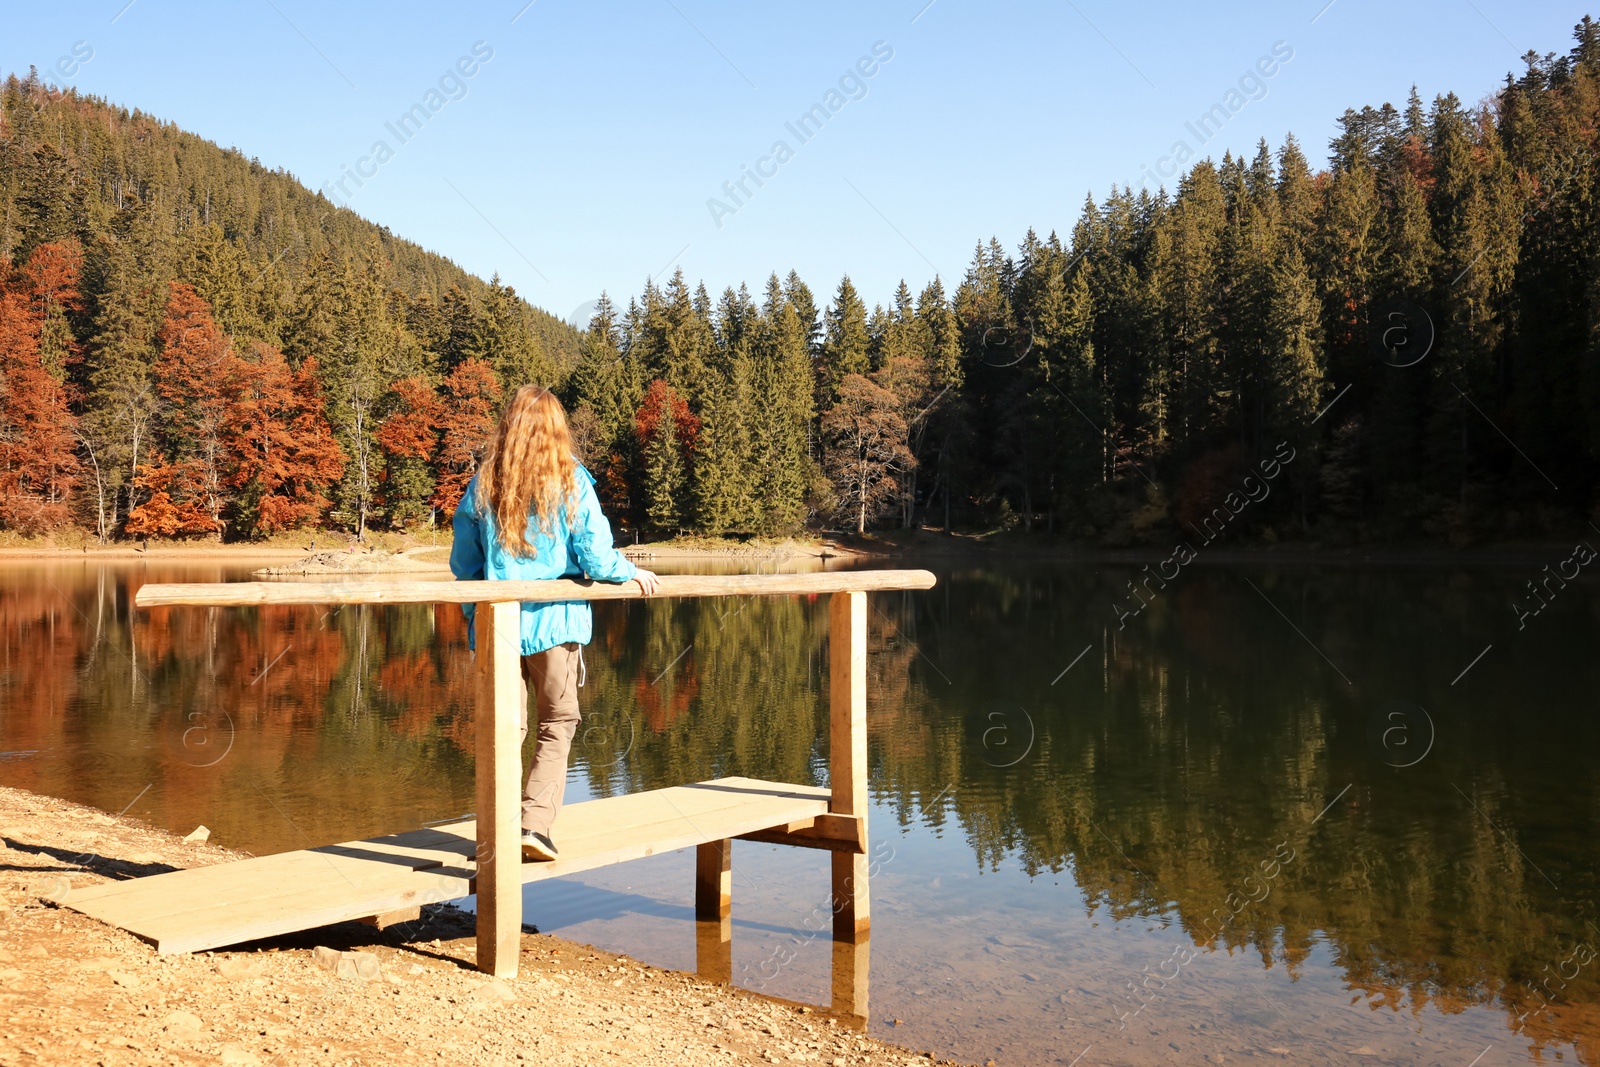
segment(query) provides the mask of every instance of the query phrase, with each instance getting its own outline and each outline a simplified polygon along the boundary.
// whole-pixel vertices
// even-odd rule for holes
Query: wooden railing
[[[475,678],[477,833],[477,957],[479,969],[506,978],[516,973],[522,923],[520,684],[520,603],[528,602],[641,599],[637,582],[613,584],[563,579],[531,582],[509,581],[276,582],[144,585],[134,597],[137,607],[469,603],[476,604]],[[830,850],[835,942],[863,942],[870,921],[867,871],[866,692],[867,592],[931,588],[936,578],[920,569],[773,575],[663,576],[657,598],[830,594],[830,810],[810,825],[774,827],[748,836],[763,840]],[[696,872],[696,912],[699,919],[727,922],[731,901],[731,839],[699,845]]]

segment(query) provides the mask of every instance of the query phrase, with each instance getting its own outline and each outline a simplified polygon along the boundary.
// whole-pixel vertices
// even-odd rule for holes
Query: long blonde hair
[[[562,506],[576,499],[576,462],[565,412],[557,398],[548,389],[526,384],[515,391],[506,404],[478,471],[477,500],[480,509],[494,514],[500,544],[511,556],[533,558],[537,553],[528,540],[529,518],[535,518],[535,530],[550,534]]]

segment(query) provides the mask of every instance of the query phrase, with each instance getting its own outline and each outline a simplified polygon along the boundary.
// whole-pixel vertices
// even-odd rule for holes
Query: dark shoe
[[[557,859],[559,855],[558,850],[549,836],[535,832],[529,831],[522,834],[521,841],[522,854],[525,861],[552,861]]]

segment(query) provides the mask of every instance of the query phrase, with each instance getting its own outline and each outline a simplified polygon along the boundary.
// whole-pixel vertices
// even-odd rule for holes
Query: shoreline
[[[867,1037],[828,1011],[765,997],[524,928],[518,978],[495,980],[474,970],[473,916],[447,905],[429,906],[418,921],[379,928],[348,922],[217,951],[163,956],[130,934],[53,903],[67,889],[245,857],[239,853],[56,798],[0,786],[0,996],[10,1017],[0,1041],[0,1065],[98,1063],[101,1067],[206,1062],[256,1067],[292,1062],[440,1063],[495,1067],[522,1061],[577,1065],[610,1062],[666,1067],[717,1061],[886,1067],[944,1062]],[[363,954],[341,975],[317,962],[317,947]]]
[[[763,563],[814,560],[825,566],[882,561],[893,564],[943,560],[974,563],[998,561],[1140,566],[1165,560],[1179,543],[1194,549],[1194,563],[1227,565],[1268,563],[1358,566],[1540,565],[1565,557],[1579,541],[1600,547],[1600,532],[1570,540],[1552,538],[1461,547],[1412,543],[1336,546],[1298,542],[1247,545],[1195,543],[1198,538],[1117,547],[1068,544],[1037,538],[960,533],[949,535],[927,529],[805,542],[788,541],[767,545],[737,542],[707,543],[692,539],[617,545],[618,550],[631,561]],[[76,546],[0,544],[0,564],[31,561],[207,563],[267,566],[293,564],[313,555],[347,552],[338,540],[315,550],[307,544],[185,542],[88,544]],[[390,570],[308,572],[376,576],[447,572],[449,543],[433,545],[392,538],[351,554],[356,560],[376,550],[439,565],[423,569],[414,565]]]

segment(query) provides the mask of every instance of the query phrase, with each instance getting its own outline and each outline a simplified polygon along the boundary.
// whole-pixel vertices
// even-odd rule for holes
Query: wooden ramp
[[[162,954],[210,949],[464,897],[475,892],[477,824],[472,820],[365,841],[357,841],[103,884],[73,891],[64,905],[153,942]],[[555,832],[563,856],[557,862],[520,864],[521,880],[526,883],[749,834],[802,834],[822,820],[827,826],[830,792],[826,789],[734,777],[570,805],[562,810]]]

